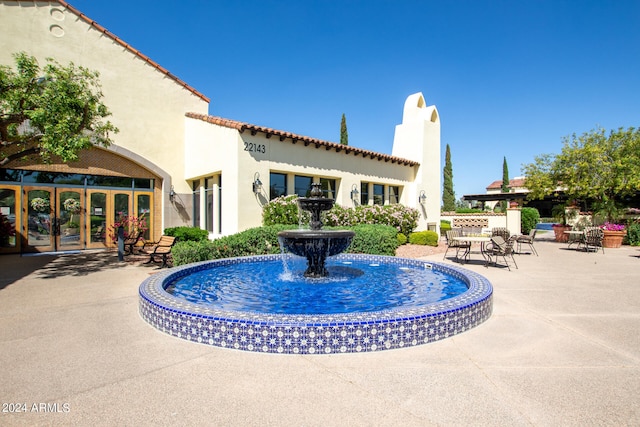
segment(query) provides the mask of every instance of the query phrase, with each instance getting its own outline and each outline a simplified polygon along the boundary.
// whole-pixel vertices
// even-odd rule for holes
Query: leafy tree
[[[57,156],[64,162],[77,160],[79,152],[94,145],[107,146],[111,143],[109,132],[117,133],[117,129],[112,123],[102,120],[111,115],[107,107],[101,102],[102,94],[97,72],[70,63],[66,66],[61,65],[52,59],[47,59],[47,65],[41,68],[35,58],[22,52],[14,54],[16,71],[7,66],[0,66],[0,166],[27,156],[35,156],[40,162],[49,163],[53,156]]]
[[[348,134],[346,120],[345,114],[343,113],[342,115],[340,133],[340,143],[344,145],[348,145]]]
[[[613,221],[617,220],[619,203],[626,196],[633,195],[640,187],[640,129],[631,128],[625,129],[621,128],[611,131],[608,136],[603,128],[584,133],[578,137],[576,134],[563,138],[563,149],[559,155],[544,154],[536,157],[533,163],[524,165],[526,177],[525,185],[530,191],[527,198],[540,199],[561,189],[565,191],[566,196],[570,199],[589,200],[593,201],[595,209],[605,215],[607,220]]]
[[[443,211],[448,212],[455,211],[456,207],[456,203],[454,190],[453,185],[453,176],[451,158],[450,147],[448,143],[446,146],[445,160],[445,164],[443,172],[443,194],[442,198],[443,202]]]
[[[509,182],[509,176],[508,167],[506,159],[504,156],[503,161],[503,175],[502,179],[501,192],[503,193],[507,193],[510,191]],[[504,211],[505,213],[508,206],[507,207],[507,202],[508,201],[504,200],[501,203],[503,213]]]

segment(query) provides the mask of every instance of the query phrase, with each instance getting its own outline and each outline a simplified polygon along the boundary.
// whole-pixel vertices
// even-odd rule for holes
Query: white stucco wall
[[[184,115],[187,111],[205,113],[209,110],[207,102],[158,70],[153,66],[68,10],[54,2],[0,2],[0,64],[14,66],[12,54],[21,51],[36,57],[42,66],[46,63],[45,58],[52,57],[65,66],[70,62],[99,72],[104,96],[103,100],[113,114],[109,119],[121,132],[112,136],[115,144],[139,155],[174,177],[172,184],[177,192],[189,192],[188,182],[175,178],[184,176]],[[166,182],[165,197],[169,190]]]
[[[418,208],[421,212],[421,218],[417,229],[427,229],[429,224],[434,224],[439,232],[441,189],[440,134],[440,118],[435,106],[427,106],[422,93],[417,93],[409,96],[406,100],[404,106],[402,123],[396,126],[393,145],[392,155],[416,161],[421,163],[411,189],[413,193],[406,205]],[[418,198],[423,190],[427,200],[423,204],[419,203]]]
[[[186,118],[185,179],[189,180],[218,174],[222,176],[223,234],[228,234],[260,225],[262,220],[262,206],[269,201],[270,172],[287,173],[291,182],[294,175],[310,176],[315,179],[328,178],[336,181],[336,203],[350,207],[354,205],[351,199],[351,190],[354,183],[360,191],[360,182],[368,182],[401,187],[400,203],[408,205],[410,193],[407,189],[414,180],[417,167],[388,162],[360,154],[337,152],[332,147],[328,150],[323,146],[316,147],[313,143],[305,146],[303,141],[293,143],[289,137],[281,141],[278,136],[269,137],[261,131],[253,135],[248,130],[240,134],[238,130],[192,118]],[[252,186],[256,173],[263,184],[261,194],[253,194]],[[294,193],[292,182],[288,189],[289,195]]]

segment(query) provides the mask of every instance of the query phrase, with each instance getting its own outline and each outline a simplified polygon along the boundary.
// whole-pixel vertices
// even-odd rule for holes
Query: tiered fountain
[[[468,330],[485,321],[492,313],[492,286],[484,277],[460,267],[423,260],[364,254],[339,254],[350,245],[355,232],[343,230],[323,230],[320,214],[333,206],[333,200],[324,198],[318,184],[314,185],[309,198],[299,198],[299,208],[311,212],[310,229],[279,232],[280,243],[287,251],[300,256],[290,261],[293,268],[288,272],[284,271],[280,254],[221,259],[174,267],[150,276],[140,285],[140,313],[145,320],[161,331],[186,340],[221,347],[247,351],[283,354],[354,353],[405,348],[444,339]],[[333,259],[325,265],[326,258],[334,255]],[[306,271],[301,256],[307,259]]]
[[[290,253],[307,258],[307,268],[303,276],[310,278],[318,278],[327,276],[328,272],[325,266],[326,257],[340,254],[349,247],[355,232],[348,230],[322,230],[321,212],[329,210],[334,206],[334,199],[322,197],[321,183],[312,183],[310,197],[298,199],[299,208],[311,213],[311,219],[309,223],[310,229],[281,231],[278,235],[281,247]]]

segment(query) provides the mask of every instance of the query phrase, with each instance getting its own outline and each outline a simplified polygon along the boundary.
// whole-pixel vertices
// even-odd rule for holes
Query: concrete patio
[[[3,404],[0,425],[310,425],[454,426],[463,425],[537,426],[558,425],[640,425],[640,292],[640,248],[605,249],[606,254],[577,252],[555,242],[537,241],[539,255],[517,255],[519,269],[485,268],[476,257],[464,267],[485,275],[494,285],[494,314],[485,324],[452,338],[412,348],[363,354],[297,356],[257,354],[204,346],[173,338],[150,327],[138,316],[138,285],[158,268],[132,263],[118,263],[115,253],[84,253],[79,255],[22,257],[13,255],[0,256],[0,396]],[[441,262],[442,253],[424,258]]]

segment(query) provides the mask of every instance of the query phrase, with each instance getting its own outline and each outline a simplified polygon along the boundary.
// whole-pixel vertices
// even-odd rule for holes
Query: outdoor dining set
[[[599,227],[587,227],[583,230],[574,230],[564,231],[564,233],[568,235],[568,248],[571,248],[574,244],[577,251],[581,249],[587,252],[593,251],[597,252],[601,249],[604,254],[604,247],[603,243],[604,235],[604,231]]]
[[[508,229],[503,227],[496,227],[487,232],[481,229],[467,228],[454,228],[446,232],[447,246],[443,259],[446,259],[447,254],[450,249],[456,250],[455,260],[462,263],[469,261],[472,253],[472,246],[479,243],[480,248],[479,252],[482,256],[486,267],[492,264],[496,266],[500,258],[510,271],[510,260],[516,268],[518,268],[513,254],[522,254],[522,245],[528,245],[532,254],[538,255],[536,250],[533,244],[536,232],[533,228],[529,234],[521,235],[511,235]]]

